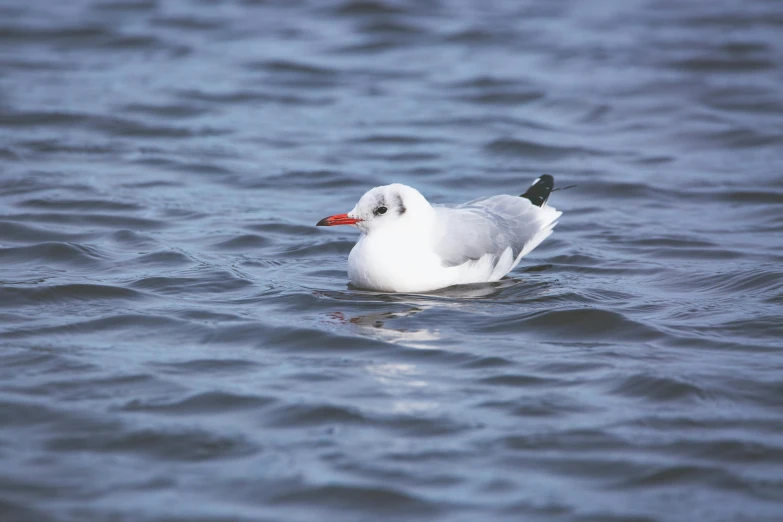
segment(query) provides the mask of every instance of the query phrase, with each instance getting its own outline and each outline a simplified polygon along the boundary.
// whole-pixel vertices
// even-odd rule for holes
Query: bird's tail
[[[543,207],[546,203],[554,187],[554,178],[546,173],[535,180],[529,189],[523,194],[519,196],[528,199],[536,206]]]

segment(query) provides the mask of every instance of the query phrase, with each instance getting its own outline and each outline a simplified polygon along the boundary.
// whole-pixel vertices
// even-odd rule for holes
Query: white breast
[[[396,292],[422,292],[457,284],[458,271],[443,267],[441,260],[432,250],[431,244],[418,240],[414,237],[403,237],[389,230],[387,233],[375,233],[371,235],[362,235],[350,253],[348,261],[348,274],[352,284],[358,287],[377,291]]]

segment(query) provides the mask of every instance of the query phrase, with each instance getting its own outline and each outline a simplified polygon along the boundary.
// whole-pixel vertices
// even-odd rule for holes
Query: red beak
[[[347,214],[339,214],[327,217],[319,221],[315,226],[325,226],[348,225],[353,225],[363,220],[349,217]]]

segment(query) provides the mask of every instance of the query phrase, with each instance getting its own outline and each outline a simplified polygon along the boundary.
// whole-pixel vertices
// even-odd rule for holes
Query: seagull
[[[549,236],[562,212],[546,204],[554,186],[554,178],[549,175],[541,175],[522,196],[500,195],[483,198],[459,205],[431,205],[417,189],[398,183],[373,188],[364,194],[354,208],[346,214],[336,214],[320,220],[316,226],[353,225],[362,233],[348,256],[348,273],[351,283],[358,288],[382,292],[426,292],[456,285],[497,281],[515,268],[522,258]]]

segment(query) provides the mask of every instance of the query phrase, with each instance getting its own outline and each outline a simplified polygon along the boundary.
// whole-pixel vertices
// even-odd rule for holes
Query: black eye
[[[386,213],[387,212],[387,208],[384,206],[380,206],[382,207],[378,207],[374,212],[375,215],[381,215]]]

